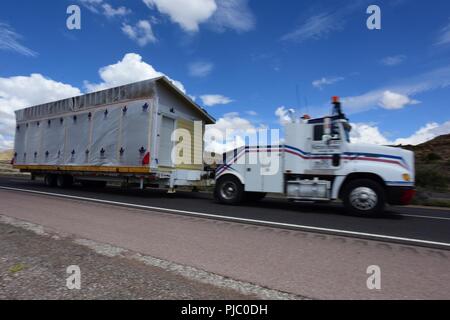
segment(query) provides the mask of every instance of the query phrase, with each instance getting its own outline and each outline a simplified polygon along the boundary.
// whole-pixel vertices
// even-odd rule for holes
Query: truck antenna
[[[307,96],[305,94],[304,99],[305,103],[306,113],[309,114],[309,105]]]
[[[300,85],[296,84],[296,92],[297,108],[300,109],[301,107],[301,105],[299,93],[299,86]]]

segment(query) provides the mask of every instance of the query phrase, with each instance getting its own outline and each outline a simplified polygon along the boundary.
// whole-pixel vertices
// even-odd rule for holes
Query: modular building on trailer
[[[170,80],[164,77],[160,77],[97,92],[31,107],[16,111],[16,128],[14,166],[23,171],[44,176],[47,185],[69,186],[76,179],[86,184],[101,184],[110,179],[138,180],[142,186],[148,183],[169,187],[180,185],[198,185],[204,183],[204,167],[201,161],[196,163],[183,163],[171,155],[176,137],[171,136],[176,129],[184,129],[192,138],[178,143],[187,144],[184,149],[192,151],[192,159],[202,157],[203,149],[203,126],[216,122],[213,118],[175,86]]]

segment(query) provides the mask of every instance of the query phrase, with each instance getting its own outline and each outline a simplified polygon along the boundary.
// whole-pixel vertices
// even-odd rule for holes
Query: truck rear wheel
[[[351,181],[344,187],[343,198],[344,205],[348,213],[359,216],[375,217],[380,215],[383,213],[385,206],[385,193],[383,187],[376,181],[368,179],[360,179]]]
[[[226,176],[221,178],[216,185],[215,192],[214,192],[216,200],[222,203],[232,205],[236,205],[240,203],[243,199],[244,191],[244,187],[241,183],[236,177],[232,176]]]
[[[68,188],[72,186],[73,184],[73,177],[69,175],[58,175],[56,179],[56,183],[59,188]]]

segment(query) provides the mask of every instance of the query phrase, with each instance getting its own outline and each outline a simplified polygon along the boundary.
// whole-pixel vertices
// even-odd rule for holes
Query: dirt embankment
[[[9,299],[98,299],[103,300],[130,299],[134,300],[143,299],[180,299],[184,300],[209,299],[229,300],[242,299],[255,299],[255,297],[242,294],[230,289],[221,288],[191,280],[162,269],[150,266],[122,257],[101,255],[85,246],[76,244],[69,238],[61,238],[55,235],[39,235],[34,232],[0,222],[0,290],[0,300]],[[81,273],[80,289],[69,290],[67,286],[67,279],[71,274],[67,274],[67,268],[74,265],[78,266]]]

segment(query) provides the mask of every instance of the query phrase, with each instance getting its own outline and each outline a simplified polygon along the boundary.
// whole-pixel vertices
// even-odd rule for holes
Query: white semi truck
[[[349,136],[351,127],[342,110],[338,97],[334,98],[334,110],[332,116],[317,119],[306,117],[295,119],[285,126],[284,144],[275,145],[244,146],[224,154],[217,169],[211,171],[203,162],[204,145],[202,135],[206,125],[214,124],[215,120],[164,76],[97,92],[31,107],[16,111],[16,125],[14,167],[32,174],[32,178],[43,176],[46,186],[69,187],[77,181],[85,186],[105,186],[108,181],[120,181],[128,184],[137,183],[141,188],[148,187],[166,188],[171,192],[182,186],[196,189],[213,185],[215,198],[221,203],[236,204],[247,199],[254,200],[262,199],[267,193],[276,194],[291,201],[312,201],[323,202],[341,199],[349,212],[358,215],[373,216],[382,213],[386,203],[398,205],[408,204],[414,195],[414,153],[398,148],[351,143]],[[184,153],[188,151],[196,161],[188,163],[178,161],[179,154],[173,150],[181,146]],[[181,138],[172,133],[176,130],[189,134],[192,139]]]
[[[215,197],[222,203],[235,204],[245,199],[261,199],[268,193],[278,194],[291,201],[312,201],[323,202],[341,199],[349,213],[358,215],[375,216],[383,212],[386,203],[397,205],[408,205],[415,194],[414,181],[415,177],[413,152],[399,148],[357,143],[351,143],[350,138],[351,126],[342,111],[338,96],[333,98],[334,111],[332,116],[314,119],[305,116],[301,119],[295,120],[285,126],[285,144],[270,146],[246,146],[233,150],[225,155],[223,164],[216,171]],[[271,169],[273,162],[277,162],[279,168],[273,173]],[[257,163],[250,160],[253,154],[259,154]]]

